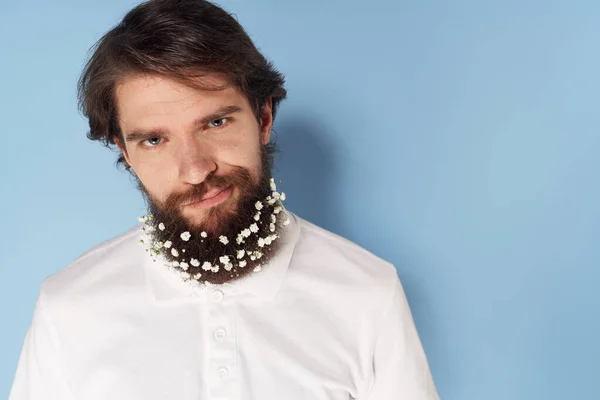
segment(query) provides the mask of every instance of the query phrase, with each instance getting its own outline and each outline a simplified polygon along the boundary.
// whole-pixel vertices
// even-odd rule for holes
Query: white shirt
[[[181,280],[178,274],[153,261],[139,244],[141,229],[137,226],[124,234],[94,247],[68,266],[45,280],[41,287],[32,322],[26,337],[9,400],[174,400],[400,400],[439,400],[403,290],[394,267],[363,249],[290,213],[292,222],[283,233],[281,250],[261,271],[225,285],[211,285],[195,289]]]

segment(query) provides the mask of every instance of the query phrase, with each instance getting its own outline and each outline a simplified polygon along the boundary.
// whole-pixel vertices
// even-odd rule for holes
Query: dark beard
[[[188,192],[171,194],[162,205],[158,205],[138,179],[138,184],[145,197],[151,219],[145,223],[151,227],[150,235],[153,241],[161,243],[172,242],[168,248],[155,246],[154,250],[176,268],[190,274],[192,280],[221,284],[244,276],[268,262],[277,251],[279,240],[275,240],[269,245],[259,246],[259,239],[280,234],[284,214],[276,214],[276,207],[282,208],[280,201],[270,204],[265,200],[273,194],[270,183],[270,157],[264,147],[261,153],[262,166],[260,173],[259,182],[255,184],[248,170],[237,166],[230,174],[218,176],[211,174],[200,184],[193,187]],[[191,225],[180,212],[181,206],[198,200],[210,189],[223,189],[230,186],[237,190],[240,196],[234,208],[227,204],[232,198],[208,210],[202,223]],[[236,240],[242,231],[246,230],[255,223],[259,230],[245,237],[243,243],[238,244]],[[218,267],[218,271],[202,269],[204,261]],[[232,265],[226,268],[220,258],[227,255]],[[262,206],[258,219],[254,219],[259,210],[255,207],[257,202],[261,202]],[[248,250],[260,251],[260,259],[256,255],[248,254]],[[185,232],[189,232],[190,238],[186,240],[180,236]],[[242,259],[237,256],[240,249],[246,250]],[[225,236],[228,240],[227,244],[222,243],[219,236]],[[247,263],[244,267],[238,263],[243,260]],[[177,249],[177,257],[172,253],[172,249]],[[194,277],[199,273],[202,277]],[[272,220],[274,214],[276,221]]]

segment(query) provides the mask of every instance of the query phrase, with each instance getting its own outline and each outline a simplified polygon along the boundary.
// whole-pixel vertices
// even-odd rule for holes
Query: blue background
[[[275,127],[282,151],[276,175],[288,197],[287,206],[301,216],[350,239],[397,265],[441,397],[446,400],[567,399],[600,399],[599,367],[600,251],[599,127],[600,1],[410,1],[224,0],[220,3],[236,14],[261,49],[287,75],[289,98],[282,105]],[[115,154],[84,137],[88,126],[76,110],[75,85],[90,46],[132,6],[135,1],[30,1],[0,3],[0,109],[4,149],[0,161],[2,171],[0,293],[0,397],[8,393],[41,281],[90,247],[130,228],[144,211],[142,200],[127,174],[114,168]]]

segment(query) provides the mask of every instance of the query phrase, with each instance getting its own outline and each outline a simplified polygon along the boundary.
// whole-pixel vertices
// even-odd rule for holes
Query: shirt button
[[[221,302],[223,300],[224,296],[223,292],[220,290],[214,290],[212,294],[213,301],[217,302]]]
[[[226,338],[227,334],[224,328],[217,328],[214,332],[213,334],[216,341],[221,342]]]
[[[228,368],[224,367],[220,367],[217,371],[218,376],[222,379],[224,379],[228,377],[229,376],[229,372]]]

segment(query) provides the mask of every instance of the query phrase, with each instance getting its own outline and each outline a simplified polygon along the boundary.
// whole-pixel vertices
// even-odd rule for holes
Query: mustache
[[[244,187],[249,182],[251,182],[252,178],[247,170],[243,168],[235,169],[230,175],[216,175],[212,174],[208,175],[202,183],[192,186],[188,191],[177,193],[171,193],[163,204],[166,209],[176,209],[183,205],[190,204],[201,200],[209,191],[217,189],[224,189],[230,186]]]

